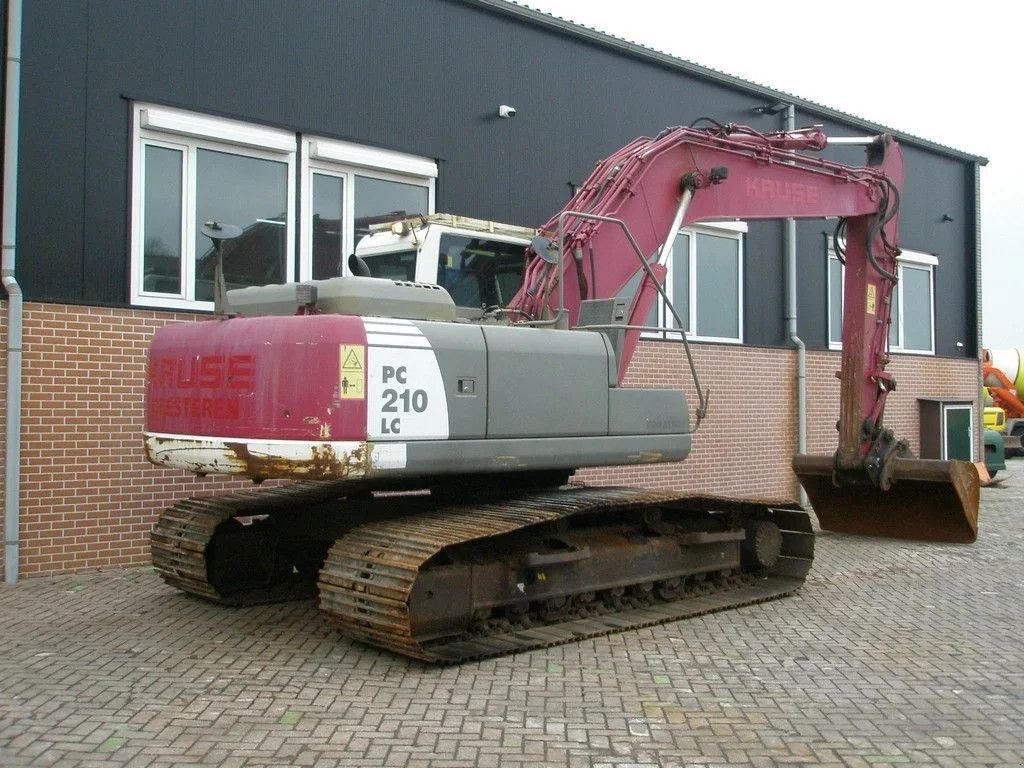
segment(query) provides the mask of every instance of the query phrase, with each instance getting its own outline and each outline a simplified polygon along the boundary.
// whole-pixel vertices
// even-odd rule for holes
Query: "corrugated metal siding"
[[[23,20],[22,73],[20,114],[18,236],[18,278],[28,296],[62,297],[77,300],[82,299],[83,230],[86,217],[84,203],[87,90],[87,43],[88,3],[83,0],[67,2],[25,3]],[[114,257],[118,262],[112,272],[116,281],[127,265],[123,243]],[[120,184],[124,171],[113,170]]]

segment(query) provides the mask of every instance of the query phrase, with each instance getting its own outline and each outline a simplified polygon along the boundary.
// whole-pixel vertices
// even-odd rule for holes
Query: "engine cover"
[[[680,460],[687,454],[690,442],[685,397],[675,390],[618,389],[615,385],[615,355],[602,333],[330,314],[219,319],[166,326],[156,333],[150,347],[146,401],[145,449],[150,462],[200,473],[242,474],[254,478],[340,479],[386,475],[403,476],[543,470]]]

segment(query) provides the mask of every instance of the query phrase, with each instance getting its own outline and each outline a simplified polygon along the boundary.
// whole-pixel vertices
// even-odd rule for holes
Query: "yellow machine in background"
[[[1004,434],[1006,456],[1024,455],[1024,360],[1024,348],[998,350],[983,349],[983,384],[986,391],[984,417],[985,427]]]

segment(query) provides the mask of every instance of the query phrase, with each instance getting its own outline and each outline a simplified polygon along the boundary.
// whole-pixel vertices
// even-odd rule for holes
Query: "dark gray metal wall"
[[[565,32],[459,0],[340,0],[333,2],[165,0],[33,0],[25,6],[18,275],[29,299],[123,306],[128,296],[130,105],[133,98],[430,156],[441,161],[436,209],[538,226],[566,201],[570,182],[582,182],[596,161],[633,138],[706,115],[768,129],[778,127],[778,117],[756,117],[750,110],[769,99],[756,89],[712,82]],[[972,189],[964,161],[908,147],[908,185],[902,220],[905,247],[939,254],[937,294],[939,354],[973,354],[973,251],[967,248]],[[781,226],[771,222],[751,224],[746,258],[745,337],[750,345],[784,345]],[[820,238],[801,236],[801,333],[812,348],[825,347],[825,262]],[[520,114],[511,121],[495,117],[498,104],[513,104]],[[801,234],[821,231],[822,224],[802,224]],[[823,122],[820,117],[803,114],[797,122]],[[945,211],[954,222],[936,223]],[[860,163],[860,153],[842,159]],[[850,134],[850,126],[828,126]]]

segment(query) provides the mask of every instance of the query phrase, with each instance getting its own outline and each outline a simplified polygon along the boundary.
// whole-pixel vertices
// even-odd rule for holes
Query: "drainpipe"
[[[798,334],[797,317],[796,222],[794,218],[787,218],[784,223],[783,242],[785,269],[786,301],[786,330],[790,342],[795,346],[797,354],[797,432],[798,438],[797,453],[807,454],[807,436],[806,431],[807,414],[806,391],[806,346]],[[785,110],[785,131],[795,131],[795,108],[793,104],[787,104]],[[809,500],[804,489],[800,485],[800,503],[806,507]]]
[[[17,182],[19,120],[22,0],[8,0],[7,38],[4,120],[2,227],[2,283],[8,298],[6,388],[5,495],[4,503],[5,583],[14,584],[18,579],[19,551],[21,415],[22,385],[22,341],[23,301],[22,291],[15,277],[16,249]]]

